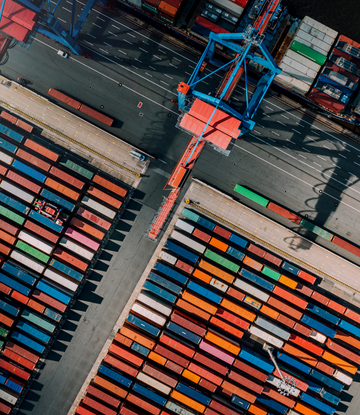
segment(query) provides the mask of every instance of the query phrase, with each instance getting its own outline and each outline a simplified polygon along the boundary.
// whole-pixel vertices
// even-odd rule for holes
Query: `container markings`
[[[148,51],[140,47],[139,48],[140,50],[146,53],[150,53]]]
[[[286,127],[287,125],[281,122],[282,121],[278,121],[276,122]]]
[[[347,157],[340,153],[339,152],[339,156],[343,157],[343,158],[347,159]]]
[[[101,26],[95,23],[93,23],[91,24],[99,28],[103,28]],[[58,18],[58,20],[62,20],[60,19]]]
[[[131,44],[134,44],[126,39],[122,39],[123,41],[127,43],[133,45]]]
[[[118,36],[114,33],[110,31],[107,32],[116,37]]]
[[[294,131],[296,133],[300,134],[302,133],[298,131],[293,128],[292,127],[292,131]]]
[[[283,116],[284,118],[289,120],[289,117],[288,117],[283,114],[281,114],[282,118]]]
[[[311,151],[303,147],[302,148],[303,150],[307,152],[309,152]]]
[[[273,131],[270,131],[277,136],[281,136],[279,134]]]

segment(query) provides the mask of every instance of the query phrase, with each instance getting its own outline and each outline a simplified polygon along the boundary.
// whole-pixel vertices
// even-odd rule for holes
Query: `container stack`
[[[144,0],[142,3],[144,9],[152,14],[158,18],[162,21],[172,26],[175,25],[177,19],[185,2],[186,1],[180,0]]]
[[[326,62],[327,56],[337,36],[337,32],[307,16],[306,16],[300,24],[289,47],[280,61],[279,65],[282,71],[275,79],[275,81],[297,93],[304,95],[309,91],[322,65]]]
[[[0,413],[8,414],[19,399],[24,396],[26,389],[36,372],[39,359],[44,358],[64,321],[69,307],[76,299],[85,283],[88,270],[94,266],[101,249],[107,241],[114,224],[122,213],[130,195],[129,189],[121,183],[117,184],[109,177],[94,171],[93,167],[80,165],[68,150],[57,148],[52,151],[50,143],[35,141],[22,136],[33,129],[30,125],[8,113],[1,111],[4,124],[0,124],[0,278],[0,344],[1,348],[0,363]]]
[[[105,414],[142,415],[146,414],[163,415],[179,414],[240,415],[244,412],[255,415],[279,414],[334,415],[343,390],[350,385],[360,363],[360,316],[340,300],[324,294],[315,284],[317,277],[190,209],[183,209],[131,309],[122,328],[118,331],[76,412],[79,415]],[[263,347],[264,342],[272,346],[283,375],[294,380],[289,396],[279,393],[281,376]],[[268,204],[266,199],[253,196],[259,204]]]

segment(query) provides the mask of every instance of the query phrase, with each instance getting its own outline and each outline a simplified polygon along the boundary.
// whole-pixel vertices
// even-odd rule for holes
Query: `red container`
[[[124,336],[118,332],[115,336],[114,340],[120,344],[122,344],[127,347],[130,347],[132,345],[133,341],[130,339]]]
[[[82,181],[65,172],[58,168],[53,166],[50,170],[50,173],[56,177],[62,180],[68,184],[73,186],[79,189],[82,189],[85,183]]]
[[[324,351],[323,348],[313,343],[294,334],[291,334],[289,341],[293,342],[294,343],[308,351],[320,356],[322,355]]]
[[[143,411],[148,412],[153,415],[159,415],[159,414],[161,410],[160,408],[130,393],[129,393],[127,397],[126,398],[127,401],[141,408],[142,410]]]
[[[76,415],[95,415],[93,411],[91,411],[86,408],[82,406],[79,406],[76,411]]]
[[[170,348],[177,351],[182,354],[190,358],[194,356],[195,352],[193,347],[187,346],[171,337],[163,333],[162,333],[160,337],[159,341]]]
[[[5,255],[9,255],[11,251],[11,250],[12,249],[7,246],[1,243],[0,244],[0,253],[4,254]]]
[[[5,175],[8,169],[4,166],[0,165],[0,173],[2,176],[6,176]]]
[[[9,295],[12,290],[11,288],[2,283],[0,283],[0,292],[4,293],[5,295]]]
[[[265,253],[264,259],[279,267],[283,261],[283,260],[267,252]]]
[[[80,193],[77,192],[58,182],[49,177],[47,177],[45,181],[45,185],[53,189],[58,193],[63,195],[73,200],[77,201],[80,197]]]
[[[232,287],[231,287],[227,290],[227,294],[228,294],[233,297],[239,300],[239,301],[243,301],[244,297],[245,299],[245,294],[244,294],[241,292]]]
[[[179,315],[180,314],[173,313],[171,316],[171,320],[175,323],[185,328],[202,337],[206,334],[206,328],[202,327],[198,325]]]
[[[93,385],[89,385],[87,388],[87,394],[92,396],[106,403],[110,406],[117,408],[120,405],[121,401],[100,390]]]
[[[216,375],[194,363],[190,363],[188,369],[199,376],[206,379],[207,380],[218,386],[220,386],[223,380],[222,377]]]
[[[32,133],[33,127],[29,124],[28,124],[23,121],[19,119],[16,121],[16,125],[20,128],[30,133]]]
[[[77,218],[74,218],[71,220],[71,224],[85,232],[98,239],[101,240],[104,238],[105,234],[105,233],[91,226]]]
[[[185,368],[187,367],[190,361],[189,360],[184,358],[164,347],[158,344],[157,346],[156,344],[154,351],[164,357],[171,360],[181,366]]]
[[[175,265],[175,267],[176,267],[184,271],[189,274],[192,274],[193,270],[194,272],[194,267],[193,267],[186,263],[178,259]]]
[[[164,383],[174,389],[178,382],[178,379],[174,377],[170,376],[165,372],[156,368],[153,366],[147,363],[146,362],[142,370],[142,371],[150,376],[151,376],[159,381]]]
[[[219,319],[215,317],[211,317],[210,322],[211,323],[220,328],[226,332],[226,334],[230,334],[235,336],[240,339],[242,338],[244,333],[241,331],[230,325]]]
[[[232,233],[230,231],[224,230],[226,229],[219,227],[221,226],[216,225],[214,229],[213,228],[213,232],[221,236],[226,239],[229,239]]]
[[[26,381],[30,378],[30,373],[26,372],[25,370],[21,369],[13,364],[3,359],[0,359],[0,368],[4,369],[14,375]]]
[[[1,313],[0,314],[0,323],[4,324],[5,326],[10,327],[13,325],[14,321],[15,320]]]
[[[35,364],[38,362],[39,358],[37,355],[29,351],[18,345],[13,343],[9,340],[6,344],[5,348],[12,352],[13,352],[21,356]]]
[[[279,206],[272,202],[269,202],[268,206],[267,204],[267,209],[279,214],[281,216],[287,219],[288,219],[294,223],[300,224],[300,222],[302,218],[294,213],[290,211]]]
[[[339,313],[340,314],[344,314],[346,310],[346,307],[332,300],[331,299],[327,305],[328,307],[329,308]]]
[[[9,245],[13,245],[15,243],[16,239],[14,236],[12,236],[5,232],[1,230],[0,231],[0,240],[1,240],[9,244]]]
[[[216,362],[205,356],[200,353],[196,353],[193,359],[198,362],[225,376],[227,374],[228,370],[226,366]]]
[[[28,360],[14,352],[13,352],[9,349],[5,348],[4,352],[3,350],[3,355],[7,357],[9,359],[22,366],[27,369],[31,371],[33,371],[36,365],[36,364]]]
[[[17,291],[13,290],[10,296],[14,299],[25,305],[28,303],[29,299],[28,297]]]
[[[309,99],[314,101],[320,105],[336,113],[341,112],[344,110],[345,106],[343,103],[335,99],[315,88],[314,88],[306,95]]]
[[[216,391],[217,388],[218,387],[205,379],[201,378],[198,384],[198,385],[209,391],[213,393]]]
[[[73,108],[78,109],[80,108],[81,104],[80,102],[52,88],[51,87],[48,91],[48,94],[53,97],[66,104]]]
[[[294,378],[296,381],[296,387],[301,390],[301,391],[306,392],[309,386],[306,382],[301,380],[295,376],[293,375],[295,374],[287,372],[283,369],[281,369],[282,375],[290,378]],[[277,369],[275,368],[273,372],[273,375],[279,378],[281,378],[281,377]]]
[[[298,283],[295,289],[297,291],[304,295],[308,296],[309,298],[312,295],[313,291],[313,290],[308,287],[303,285],[299,283]]]
[[[216,313],[216,316],[220,317],[227,321],[232,323],[237,326],[245,330],[248,330],[250,323],[227,311],[223,309],[219,308]]]
[[[1,111],[0,115],[1,117],[2,118],[8,121],[12,124],[15,124],[17,120],[17,117],[14,116],[5,111]],[[5,17],[7,17],[6,15]]]
[[[305,301],[299,297],[282,288],[278,286],[275,286],[273,293],[279,296],[283,299],[302,309],[306,309],[308,302]],[[298,319],[295,317],[294,317],[294,318]]]
[[[333,373],[334,375],[335,369],[326,364],[322,362],[318,362],[316,365],[316,368],[332,377]]]
[[[114,354],[120,358],[127,361],[135,366],[140,367],[142,364],[144,360],[133,353],[127,350],[123,347],[118,346],[113,343],[114,344],[111,344],[108,351]]]
[[[56,248],[54,252],[54,256],[64,261],[64,262],[69,264],[69,265],[79,269],[82,271],[86,271],[88,264],[69,254],[61,248]]]
[[[8,171],[7,175],[7,179],[8,178],[18,184],[35,193],[39,193],[41,186],[37,185],[36,184],[12,171]]]
[[[212,399],[209,406],[210,408],[215,410],[219,412],[220,414],[225,415],[239,415],[240,413],[228,407],[223,404],[218,402],[213,399]]]
[[[337,236],[334,236],[331,242],[340,247],[357,256],[360,257],[360,248],[342,239]]]
[[[279,402],[289,408],[293,408],[295,404],[295,401],[283,395],[276,391],[265,385],[264,387],[263,394],[273,399],[278,402]]]
[[[198,16],[200,17],[197,17],[196,22],[197,23],[206,28],[211,30],[212,32],[217,33],[228,33],[230,32],[226,30],[204,18],[202,16]]]
[[[28,306],[29,307],[39,312],[39,313],[43,313],[46,308],[46,307],[35,301],[31,299],[30,299],[27,304]]]
[[[32,295],[32,297],[36,298],[38,301],[42,302],[51,307],[61,312],[63,312],[66,310],[67,306],[59,301],[58,301],[37,289],[36,288]]]
[[[6,17],[32,31],[37,20],[37,16],[36,13],[25,7],[12,1],[13,0],[7,0],[4,7],[3,14]]]
[[[246,388],[251,390],[256,393],[260,394],[262,393],[264,388],[260,385],[252,381],[246,377],[232,370],[231,370],[229,374],[229,379],[231,379],[242,386],[246,387]]]
[[[18,24],[8,19],[3,15],[1,19],[0,26],[0,30],[10,36],[24,43],[26,43],[28,39],[31,32],[21,25]]]
[[[103,228],[107,230],[110,228],[111,224],[112,223],[108,222],[94,214],[88,211],[82,207],[80,207],[77,212],[77,214]]]
[[[88,396],[84,396],[86,397],[82,400],[82,404],[87,406],[96,411],[100,412],[101,414],[108,415],[117,415],[117,411],[115,411],[96,401]]]
[[[300,320],[301,316],[302,317],[303,313],[295,309],[280,301],[273,297],[269,297],[267,304],[287,314],[292,317],[296,320]],[[281,288],[276,286],[273,292],[276,293],[275,290],[277,288]]]
[[[54,234],[46,229],[43,228],[35,223],[30,221],[31,220],[27,220],[24,225],[25,228],[30,230],[36,234],[37,235],[42,237],[55,244],[58,241],[59,237],[58,235]]]
[[[38,167],[43,170],[47,171],[50,169],[51,165],[48,163],[44,161],[21,149],[18,149],[17,153],[15,154],[19,157]]]
[[[169,360],[165,363],[165,367],[174,372],[180,375],[183,371],[183,367],[175,363],[170,360]]]
[[[281,314],[279,314],[278,318],[277,316],[277,321],[278,321],[283,324],[287,326],[288,327],[293,328],[296,322],[296,321],[289,318]]]
[[[125,406],[121,406],[123,407],[121,408],[119,413],[122,415],[144,415],[140,412],[137,412],[131,409],[131,410]]]
[[[7,404],[0,402],[0,409],[1,413],[3,413],[7,415],[10,414],[11,411],[13,407],[12,406],[8,406]]]
[[[266,251],[258,247],[253,244],[249,244],[249,246],[247,248],[248,251],[253,253],[257,256],[264,258],[266,254]]]
[[[10,234],[14,236],[16,235],[19,230],[17,227],[12,225],[1,219],[0,220],[0,229],[1,229]]]
[[[211,237],[211,236],[202,231],[198,229],[194,229],[192,235],[201,240],[207,243],[210,241]]]
[[[344,314],[350,319],[358,323],[360,323],[360,315],[357,313],[348,308],[346,310]]]
[[[307,337],[311,334],[312,330],[304,326],[299,323],[296,323],[294,327],[294,331],[295,330]]]
[[[233,365],[236,368],[240,370],[248,375],[253,377],[261,382],[265,382],[268,377],[268,374],[262,372],[257,369],[256,369],[244,362],[236,359]]]
[[[26,139],[24,145],[29,148],[47,158],[55,162],[59,157],[59,155],[52,151],[29,139]]]
[[[117,185],[110,181],[96,174],[93,178],[92,180],[93,182],[98,184],[104,188],[120,197],[125,198],[128,192],[128,190],[118,185]]]
[[[328,348],[333,351],[339,354],[339,355],[360,365],[360,355],[357,354],[352,352],[346,348],[334,342],[332,339],[328,338],[325,343]]]
[[[122,203],[120,200],[113,198],[115,197],[110,196],[99,189],[95,187],[91,186],[90,186],[88,190],[88,193],[92,196],[96,198],[101,200],[102,202],[112,206],[118,209],[121,207]]]
[[[81,112],[109,126],[110,126],[113,124],[114,120],[97,111],[96,111],[89,107],[85,105],[81,104],[80,108],[78,108]]]
[[[125,363],[109,355],[106,355],[104,359],[105,362],[109,364],[127,374],[132,377],[135,377],[139,371]]]
[[[324,305],[327,305],[329,303],[330,299],[323,295],[315,291],[312,292],[311,298]]]

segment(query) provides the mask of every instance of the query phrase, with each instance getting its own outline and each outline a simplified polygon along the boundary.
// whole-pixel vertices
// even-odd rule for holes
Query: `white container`
[[[312,70],[317,73],[320,71],[321,67],[322,66],[313,61],[305,57],[290,49],[288,49],[285,54],[283,58],[284,61],[285,57],[286,57],[297,62]]]
[[[141,302],[142,303],[156,311],[164,315],[168,316],[172,313],[172,308],[168,307],[157,301],[145,294],[141,293],[138,296],[137,301]]]
[[[206,246],[194,241],[188,237],[175,230],[173,230],[171,234],[171,237],[176,240],[195,251],[200,253],[204,253]]]
[[[4,180],[2,180],[0,184],[0,188],[21,199],[29,203],[33,203],[34,197],[28,193],[24,191],[10,183]]]
[[[141,372],[139,372],[136,377],[138,380],[155,389],[166,395],[167,395],[171,392],[172,388],[168,386]]]
[[[304,82],[310,86],[313,82],[315,77],[310,77],[304,73],[303,73],[296,69],[296,65],[295,63],[292,67],[291,63],[290,65],[286,64],[284,63],[285,62],[281,63],[280,67],[283,71],[283,73],[287,73],[287,74]]]
[[[57,273],[47,268],[44,272],[44,276],[45,276],[49,279],[57,283],[61,286],[66,288],[67,289],[73,291],[71,292],[76,292],[78,286],[75,282],[71,281]]]
[[[234,3],[230,0],[211,0],[212,3],[215,4],[224,10],[228,11],[228,12],[237,16],[237,17],[241,15],[244,9],[239,5],[235,3]]]
[[[161,251],[159,255],[159,258],[166,262],[171,263],[169,264],[175,265],[177,258],[164,251]]]
[[[116,212],[104,206],[92,199],[87,196],[84,196],[82,200],[82,204],[83,204],[99,213],[100,213],[112,219],[116,216]]]
[[[7,164],[11,164],[13,160],[13,158],[6,154],[0,151],[0,161],[1,161]]]
[[[214,278],[212,278],[209,284],[223,292],[226,292],[229,287],[228,286],[228,285]]]
[[[185,231],[186,232],[191,234],[195,228],[194,227],[183,220],[182,219],[178,219],[176,223],[175,222],[175,226]]]
[[[306,17],[302,20],[302,24],[304,23],[324,33],[334,39],[337,37],[338,34],[339,33],[334,30],[315,20],[308,16],[304,16]]]
[[[255,324],[277,336],[284,340],[288,340],[290,336],[290,332],[287,331],[261,317],[257,317],[255,321]]]
[[[191,412],[184,408],[180,406],[169,400],[168,400],[165,406],[168,410],[169,409],[178,415],[195,415],[194,412]]]
[[[18,238],[43,252],[48,253],[46,254],[51,254],[54,248],[54,246],[39,239],[39,238],[35,237],[27,232],[23,231],[22,230],[19,234]]]
[[[281,65],[281,66],[285,72],[290,73],[289,70],[288,70],[283,67],[284,65],[288,66],[290,70],[294,70],[295,72],[299,73],[300,76],[306,76],[310,79],[311,83],[316,76],[317,72],[301,63],[294,60],[286,56],[283,61]]]
[[[325,343],[325,342],[327,338],[326,336],[320,333],[313,330],[312,331],[309,336],[311,338],[314,340],[315,340],[322,344]]]
[[[18,398],[10,394],[2,389],[0,389],[0,398],[12,405],[16,405],[14,404],[16,403]]]
[[[305,23],[302,23],[298,29],[321,41],[331,46],[334,42],[335,38],[328,35],[309,25]]]
[[[266,382],[271,384],[275,386],[277,388],[279,388],[281,383],[282,383],[281,379],[278,378],[270,374],[267,379]],[[287,390],[291,396],[298,397],[300,393],[300,390],[297,388],[293,386],[292,387],[288,387]]]
[[[40,275],[46,267],[37,262],[24,255],[18,251],[12,251],[10,255],[11,258],[17,261],[22,265],[26,266],[33,271],[38,272]]]
[[[331,45],[330,45],[322,40],[310,35],[310,34],[303,31],[304,30],[299,30],[296,35],[294,39],[299,42],[304,44],[312,49],[317,51],[322,54],[326,56],[331,48]]]
[[[275,77],[275,81],[284,86],[295,92],[301,94],[299,95],[304,95],[309,91],[310,87],[309,85],[296,78],[295,78],[290,75],[286,73],[283,72],[281,73]]]
[[[284,343],[283,341],[269,334],[255,326],[252,325],[249,330],[250,333],[259,338],[263,340],[267,343],[271,344],[276,347],[278,348],[282,348]]]
[[[138,315],[141,316],[155,324],[159,326],[163,326],[166,322],[166,319],[158,314],[145,307],[139,303],[135,302],[131,308],[132,311]]]
[[[291,409],[290,410],[287,415],[303,415]]]
[[[250,294],[256,298],[257,298],[264,302],[267,302],[270,296],[266,293],[243,281],[237,278],[234,282],[234,285],[239,288],[244,292]]]
[[[333,375],[334,378],[347,385],[351,385],[351,384],[353,380],[351,377],[338,370],[337,369]]]
[[[65,238],[62,238],[59,243],[61,245],[65,247],[71,251],[89,260],[93,259],[94,253],[87,250],[83,248],[79,245]]]

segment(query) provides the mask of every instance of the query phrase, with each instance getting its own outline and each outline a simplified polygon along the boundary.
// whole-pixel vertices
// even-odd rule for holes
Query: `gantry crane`
[[[255,123],[252,119],[256,112],[275,76],[281,72],[267,49],[262,43],[265,31],[269,24],[274,12],[280,4],[281,0],[265,0],[253,25],[249,25],[243,33],[224,33],[220,34],[210,33],[207,46],[187,83],[181,82],[178,87],[178,106],[181,112],[177,125],[181,129],[192,135],[192,137],[163,190],[170,190],[170,195],[163,202],[150,227],[145,236],[152,240],[156,239],[207,141],[224,151],[228,148],[232,140],[243,136],[254,128]],[[231,107],[228,102],[243,74],[245,79],[246,108],[243,115]],[[268,70],[258,81],[250,101],[248,92],[247,67],[248,61],[254,61]],[[195,89],[198,84],[213,74],[222,70],[227,70],[215,94],[206,94]],[[221,45],[234,53],[236,57],[205,76],[204,71],[209,62],[219,66],[214,57],[217,44]]]

